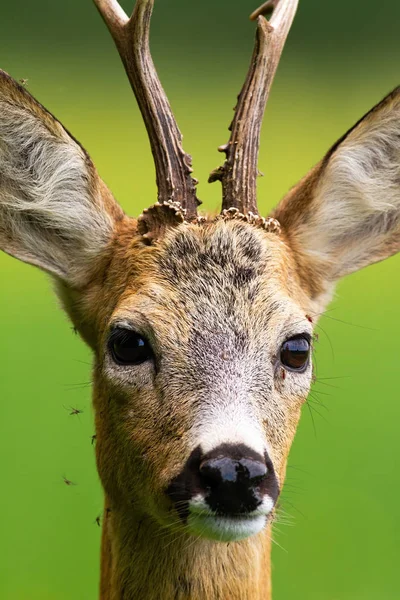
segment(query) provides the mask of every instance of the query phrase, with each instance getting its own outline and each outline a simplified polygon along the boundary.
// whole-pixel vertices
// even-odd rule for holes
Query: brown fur
[[[218,415],[241,409],[252,419],[268,445],[268,451],[281,487],[285,479],[286,461],[311,381],[311,364],[304,373],[283,372],[279,357],[281,344],[293,335],[312,332],[312,323],[328,301],[337,277],[398,251],[400,198],[395,186],[398,160],[399,94],[398,90],[360,123],[287,196],[273,213],[282,225],[282,236],[260,229],[244,221],[223,219],[191,224],[181,222],[165,228],[151,246],[139,233],[136,220],[124,215],[97,174],[86,152],[78,174],[100,231],[93,254],[93,240],[87,231],[78,235],[82,223],[81,196],[71,196],[77,232],[60,230],[62,212],[55,203],[44,227],[40,217],[40,191],[29,178],[29,210],[14,206],[13,194],[0,186],[0,246],[6,251],[49,272],[55,277],[59,296],[73,324],[94,352],[94,396],[97,464],[106,499],[103,527],[100,599],[186,600],[268,600],[270,596],[270,523],[258,534],[237,542],[217,542],[193,536],[179,518],[175,507],[165,492],[171,480],[179,474],[205,428],[211,428]],[[29,140],[30,153],[49,134],[52,144],[56,139],[80,159],[83,151],[59,123],[5,74],[0,75],[0,98],[18,111],[17,129],[30,113],[38,120]],[[114,323],[129,323],[152,343],[155,358],[133,368],[117,366],[111,358],[107,342]],[[365,180],[365,161],[375,166],[373,182],[387,187],[389,173],[392,204],[389,211],[380,195],[371,208],[366,187],[335,199],[336,186],[352,189],[353,180],[334,179],[347,166],[349,148],[353,153],[352,173]],[[5,137],[0,142],[8,179],[14,163],[6,164],[12,149],[12,161],[23,164],[25,150],[5,147]],[[322,218],[327,212],[337,218],[337,202],[351,217],[331,228]],[[381,154],[375,143],[375,131],[382,143]],[[49,166],[39,161],[34,166],[45,171]],[[49,243],[57,259],[49,259]],[[65,239],[71,240],[66,254]]]
[[[204,296],[215,303],[215,315],[207,315],[208,322],[217,324],[226,318],[225,311],[231,303],[243,303],[250,290],[241,283],[236,292],[232,289],[236,269],[258,268],[254,289],[252,322],[261,327],[263,322],[272,330],[290,308],[290,298],[295,297],[302,307],[293,313],[300,319],[313,308],[300,286],[290,253],[274,235],[261,232],[244,223],[219,221],[202,227],[184,224],[170,232],[160,245],[148,247],[135,234],[135,220],[119,222],[115,237],[91,283],[77,295],[76,302],[68,289],[60,291],[66,308],[77,329],[83,332],[96,354],[94,403],[96,412],[97,456],[98,467],[107,495],[107,508],[103,537],[101,598],[222,598],[266,598],[270,583],[268,563],[270,530],[252,539],[230,544],[216,544],[210,541],[195,542],[181,530],[162,492],[192,449],[190,435],[195,399],[185,388],[185,378],[195,358],[188,364],[190,332],[200,323],[195,302],[200,287],[205,286]],[[179,339],[179,350],[171,360],[174,371],[181,374],[176,386],[171,372],[167,373],[168,384],[173,393],[170,399],[165,389],[161,406],[159,393],[126,388],[123,380],[114,384],[104,373],[103,344],[110,321],[130,315],[137,310],[145,312],[167,354],[173,352],[173,346]],[[279,405],[279,401],[264,414],[264,427],[272,448],[275,468],[283,482],[287,457],[300,413],[300,408],[308,390],[307,386],[295,401],[292,391],[289,405]],[[210,237],[216,245],[210,244],[209,251],[216,251],[215,258],[225,262],[222,269],[218,264],[200,265],[199,256]],[[239,305],[237,322],[233,319],[231,328],[240,327],[245,331],[243,309]],[[284,395],[287,382],[272,374],[277,388]],[[226,294],[220,297],[215,287],[219,277],[221,287],[226,282]],[[191,595],[185,595],[183,581],[190,582]],[[258,267],[252,250],[263,254]],[[193,278],[193,273],[203,269],[201,280]],[[240,241],[249,254],[248,258],[241,254]]]

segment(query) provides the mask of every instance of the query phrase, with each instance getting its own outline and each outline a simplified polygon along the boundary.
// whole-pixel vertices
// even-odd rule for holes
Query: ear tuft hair
[[[29,93],[5,73],[0,70],[0,245],[5,251],[22,260],[36,265],[70,283],[76,284],[84,279],[86,266],[98,255],[111,238],[116,216],[123,214],[99,177],[88,155],[55,118],[31,97]]]
[[[340,277],[392,255],[400,250],[400,87],[398,87],[368,113],[332,147],[321,163],[285,197],[274,213],[282,225],[299,263],[308,274],[317,272],[323,281],[322,287],[328,288]]]

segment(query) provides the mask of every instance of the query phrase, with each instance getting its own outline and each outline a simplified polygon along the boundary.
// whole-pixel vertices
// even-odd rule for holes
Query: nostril
[[[219,458],[204,460],[200,465],[200,472],[207,482],[211,484],[217,484],[225,481],[230,482],[235,482],[237,478],[236,470],[237,462],[224,456],[223,458]]]
[[[227,457],[220,457],[202,461],[200,465],[200,472],[203,477],[210,486],[231,483],[239,483],[251,487],[258,485],[266,476],[268,472],[266,464],[262,462],[246,458],[234,459]]]
[[[239,462],[247,472],[247,477],[253,486],[259,483],[266,477],[268,472],[267,466],[264,462],[256,461],[249,459],[243,459]]]

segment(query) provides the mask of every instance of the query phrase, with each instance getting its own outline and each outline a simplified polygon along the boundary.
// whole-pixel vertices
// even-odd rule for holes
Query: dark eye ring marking
[[[115,363],[121,365],[139,365],[154,358],[154,354],[150,344],[145,337],[131,330],[120,327],[117,327],[113,329],[108,342],[108,347],[111,355]]]
[[[311,337],[307,334],[302,334],[291,337],[282,344],[280,352],[280,361],[283,366],[290,371],[299,372],[304,372],[309,364],[310,350],[311,349],[310,342]]]

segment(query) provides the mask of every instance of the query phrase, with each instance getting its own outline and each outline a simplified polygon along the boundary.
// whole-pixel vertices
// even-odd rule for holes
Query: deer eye
[[[113,359],[117,364],[124,365],[138,365],[153,358],[153,351],[148,341],[142,336],[130,330],[120,328],[116,328],[111,334],[108,345]]]
[[[310,339],[303,335],[299,335],[286,340],[281,347],[280,358],[282,365],[289,369],[289,370],[301,372],[305,370],[308,364],[310,352]]]

